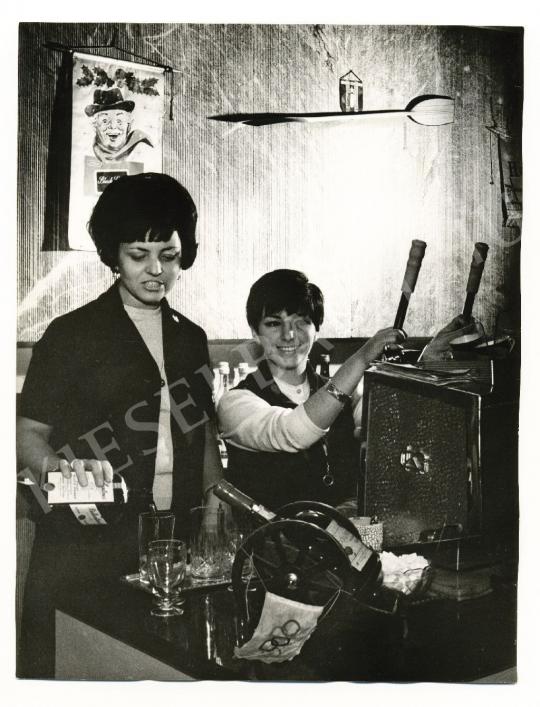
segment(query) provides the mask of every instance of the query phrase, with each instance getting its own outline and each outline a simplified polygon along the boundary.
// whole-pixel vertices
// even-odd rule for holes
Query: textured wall
[[[498,158],[485,125],[512,120],[519,128],[520,112],[521,54],[519,34],[493,30],[401,26],[107,25],[25,24],[20,30],[19,167],[19,299],[18,340],[36,341],[52,318],[92,299],[111,283],[111,277],[93,253],[41,251],[44,234],[45,183],[52,111],[61,54],[42,48],[45,39],[71,45],[106,44],[117,29],[116,45],[175,67],[174,121],[165,120],[164,171],[181,180],[192,193],[199,208],[199,258],[171,295],[171,303],[206,328],[210,338],[243,338],[249,335],[242,311],[249,286],[261,273],[280,266],[304,269],[326,292],[327,314],[323,335],[335,337],[364,336],[393,322],[410,241],[420,237],[428,242],[427,253],[406,324],[409,334],[428,335],[461,308],[474,241],[483,240],[492,246],[475,312],[492,329],[498,312],[508,304],[499,290],[509,291],[517,276],[516,247],[507,247],[515,233],[503,228],[497,166],[490,184],[491,165]],[[229,112],[338,110],[338,78],[352,68],[364,81],[364,110],[402,108],[417,95],[435,93],[456,98],[455,124],[425,128],[405,119],[386,119],[353,126],[290,124],[253,128],[206,120],[209,115]],[[105,55],[128,58],[112,50],[103,51]]]

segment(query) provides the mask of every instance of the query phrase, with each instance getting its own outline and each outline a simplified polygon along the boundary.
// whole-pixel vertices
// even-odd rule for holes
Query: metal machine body
[[[508,392],[499,394],[487,388],[471,384],[444,386],[377,371],[368,371],[365,375],[359,508],[364,515],[377,516],[384,524],[384,548],[391,548],[461,539],[481,538],[485,548],[515,537],[517,533],[518,504],[517,481],[518,400],[516,395]]]

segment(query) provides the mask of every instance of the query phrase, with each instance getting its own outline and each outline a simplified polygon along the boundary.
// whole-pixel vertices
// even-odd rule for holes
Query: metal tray
[[[193,579],[188,572],[186,578],[182,584],[178,589],[178,594],[183,594],[195,591],[223,588],[228,586],[232,583],[230,579],[218,580],[203,580]],[[153,594],[151,586],[140,581],[139,573],[135,573],[121,576],[121,581],[136,589],[143,591],[149,594]]]

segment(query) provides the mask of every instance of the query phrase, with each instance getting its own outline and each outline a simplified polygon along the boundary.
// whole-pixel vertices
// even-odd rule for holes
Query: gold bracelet
[[[351,401],[351,396],[341,391],[331,380],[326,383],[324,387],[327,392],[342,404],[346,404],[346,403]]]

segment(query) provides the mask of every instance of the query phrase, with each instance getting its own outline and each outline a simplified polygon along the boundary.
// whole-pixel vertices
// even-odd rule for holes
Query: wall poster
[[[127,174],[162,170],[162,140],[164,107],[164,69],[155,67],[75,52],[73,56],[72,107],[72,142],[68,236],[70,249],[79,250],[96,250],[86,229],[92,209],[100,194],[111,181]]]

